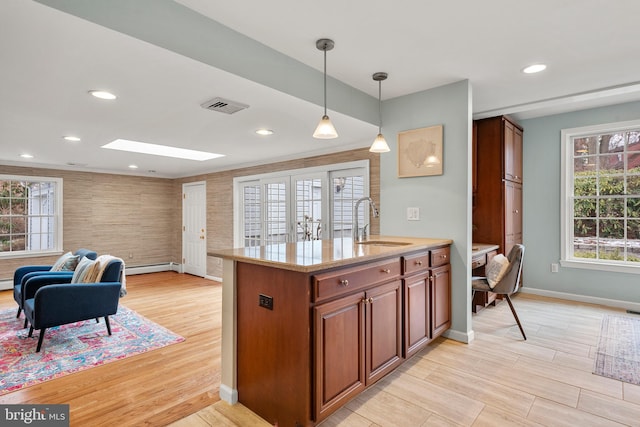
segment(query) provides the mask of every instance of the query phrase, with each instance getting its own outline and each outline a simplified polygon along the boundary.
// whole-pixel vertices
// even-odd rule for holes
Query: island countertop
[[[352,238],[341,238],[284,243],[261,246],[215,250],[209,251],[207,255],[238,261],[275,267],[283,269],[304,272],[312,272],[340,266],[386,258],[395,255],[399,256],[410,252],[434,248],[449,245],[453,243],[452,239],[438,238],[421,238],[371,235],[365,242],[354,242]]]

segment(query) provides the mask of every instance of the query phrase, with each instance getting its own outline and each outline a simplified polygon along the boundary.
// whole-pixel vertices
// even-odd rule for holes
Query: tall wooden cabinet
[[[522,128],[505,115],[474,121],[474,158],[473,227],[473,241],[500,245],[499,253],[508,254],[514,244],[522,243],[522,185],[523,181],[522,164],[522,149],[523,135]]]

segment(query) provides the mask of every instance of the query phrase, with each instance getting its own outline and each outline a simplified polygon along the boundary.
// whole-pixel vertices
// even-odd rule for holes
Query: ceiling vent
[[[204,108],[211,110],[228,114],[232,114],[249,107],[249,105],[243,104],[238,102],[225,99],[220,97],[216,97],[200,105]]]

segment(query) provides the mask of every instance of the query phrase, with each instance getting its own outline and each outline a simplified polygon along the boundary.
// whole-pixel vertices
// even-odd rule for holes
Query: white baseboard
[[[520,288],[520,292],[549,297],[594,304],[625,309],[635,311],[640,311],[640,303],[603,298],[553,291],[533,288],[527,286]]]
[[[475,335],[473,330],[467,332],[463,332],[450,329],[443,333],[443,336],[450,339],[468,344],[474,340]]]
[[[13,289],[13,279],[9,280],[0,281],[0,290],[8,290]]]
[[[221,400],[222,400],[232,405],[237,403],[238,401],[238,391],[224,384],[220,385],[219,393]]]
[[[163,263],[147,265],[127,267],[125,269],[126,275],[131,275],[151,273],[155,272],[170,271],[174,271],[181,272],[182,268],[181,264],[171,262],[167,263]]]

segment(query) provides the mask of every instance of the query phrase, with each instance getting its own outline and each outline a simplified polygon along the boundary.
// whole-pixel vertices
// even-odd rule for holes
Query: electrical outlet
[[[408,207],[407,210],[407,220],[412,221],[417,221],[420,219],[419,216],[420,211],[418,207]]]
[[[551,263],[551,272],[554,273],[558,273],[559,269],[559,264],[557,263]]]
[[[259,306],[262,307],[266,308],[270,310],[273,310],[273,297],[262,294],[259,294]]]

